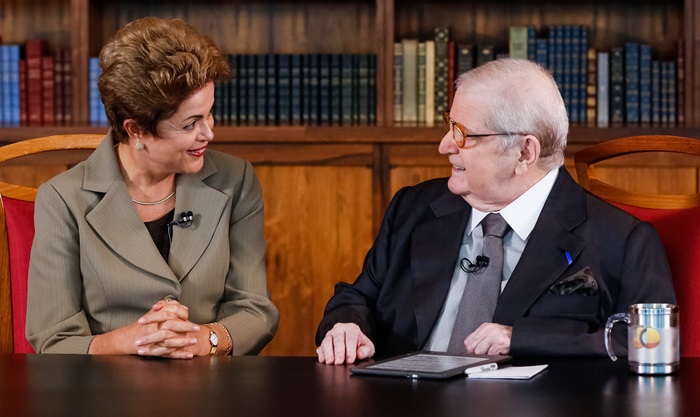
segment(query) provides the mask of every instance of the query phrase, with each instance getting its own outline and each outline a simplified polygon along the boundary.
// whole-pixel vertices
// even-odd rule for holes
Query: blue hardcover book
[[[548,66],[561,92],[563,93],[564,48],[563,29],[561,26],[551,26],[549,29],[549,45],[548,56],[549,64]]]
[[[267,84],[267,54],[258,54],[256,57],[256,100],[257,104],[256,119],[256,125],[267,125],[268,113],[267,101],[268,97]]]
[[[321,54],[319,58],[319,121],[320,125],[329,125],[331,120],[331,56],[328,54]]]
[[[225,81],[216,81],[215,86],[214,105],[212,111],[212,115],[216,124],[226,124],[222,115],[223,113],[223,99],[222,99]]]
[[[266,115],[267,125],[277,125],[279,121],[278,118],[279,114],[278,103],[278,56],[275,54],[265,54],[266,60]]]
[[[306,57],[309,59],[309,89],[310,87],[309,96],[309,125],[320,125],[320,65],[321,55],[317,54],[313,54]]]
[[[578,68],[579,78],[579,82],[577,86],[578,90],[579,104],[579,120],[582,122],[587,122],[586,105],[587,89],[588,55],[588,28],[584,26],[579,26],[579,64]]]
[[[352,121],[352,125],[360,125],[360,67],[361,55],[357,54],[351,55],[352,64],[352,94],[351,101],[352,115],[351,119]]]
[[[549,40],[545,38],[539,38],[535,40],[536,49],[535,56],[535,62],[537,63],[545,68],[549,68],[548,52],[549,44]]]
[[[670,127],[669,120],[670,112],[669,108],[670,102],[670,98],[669,75],[668,77],[669,69],[668,62],[663,61],[661,64],[660,80],[661,92],[661,126],[666,127]]]
[[[474,68],[475,66],[475,49],[474,45],[470,44],[463,43],[459,43],[456,47],[456,57],[457,75],[460,75]]]
[[[637,126],[639,123],[639,102],[640,96],[639,85],[639,43],[627,42],[625,46],[625,123],[629,126]]]
[[[238,87],[239,77],[238,75],[239,71],[239,55],[229,54],[228,58],[232,73],[231,79],[225,83],[226,91],[224,95],[226,100],[224,106],[224,108],[227,112],[224,117],[228,121],[230,125],[238,125],[239,123],[238,115],[239,111],[239,91]]]
[[[341,70],[340,59],[340,55],[336,54],[332,54],[330,57],[330,105],[331,125],[336,126],[340,125],[341,117],[341,86],[340,82],[341,78],[340,72]]]
[[[343,126],[348,126],[352,125],[353,111],[352,107],[353,85],[353,56],[349,54],[343,54],[339,56],[340,62],[340,121]]]
[[[21,117],[20,96],[20,45],[9,45],[10,52],[9,53],[10,62],[9,66],[10,74],[10,115],[9,124],[12,126],[19,126]]]
[[[597,109],[596,114],[598,127],[609,127],[610,119],[610,102],[609,69],[609,52],[599,52],[597,55],[597,95],[596,93]]]
[[[248,69],[247,73],[248,77],[247,83],[248,95],[248,125],[256,125],[258,119],[257,115],[258,109],[258,101],[257,68],[257,55],[250,55],[248,58]]]
[[[558,26],[558,30],[556,31],[555,48],[554,58],[555,60],[555,79],[559,85],[560,91],[563,91],[564,81],[566,52],[565,49],[566,44],[565,35],[565,26]]]
[[[9,123],[11,115],[10,106],[10,92],[9,67],[10,63],[9,52],[9,45],[0,45],[0,126],[5,126]]]
[[[651,123],[652,115],[652,91],[651,68],[651,49],[649,45],[640,45],[639,54],[639,92],[640,96],[639,101],[639,114],[641,126],[649,126]]]
[[[310,66],[309,59],[310,55],[301,55],[302,68],[301,72],[302,80],[302,125],[310,125]]]
[[[677,127],[677,112],[676,73],[676,63],[672,61],[667,63],[667,71],[668,99],[669,103],[668,106],[668,113],[669,127]]]
[[[563,25],[563,59],[562,82],[561,89],[569,118],[572,123],[578,123],[578,108],[575,102],[576,98],[573,94],[574,90],[573,86],[575,82],[574,75],[578,75],[574,71],[578,61],[577,57],[578,51],[578,44],[575,40],[577,33],[577,29],[570,25]]]
[[[302,78],[301,79],[302,64],[301,55],[297,54],[293,54],[291,57],[290,69],[291,97],[291,124],[296,126],[301,125],[302,119],[302,90],[301,86]]]
[[[369,125],[370,100],[370,55],[363,54],[358,56],[358,121],[358,125]]]
[[[661,125],[661,92],[660,79],[661,69],[660,62],[654,59],[651,63],[651,125],[657,127]]]
[[[527,47],[528,59],[531,61],[536,61],[536,32],[534,26],[527,26]]]
[[[288,54],[280,54],[278,58],[278,69],[279,111],[279,121],[280,125],[290,125],[291,119],[291,56]]]
[[[97,85],[97,78],[100,72],[99,61],[98,57],[91,57],[89,60],[89,84],[88,88],[89,96],[89,125],[98,125],[100,120],[99,113],[99,107],[98,103],[100,100]]]
[[[377,61],[377,56],[372,53],[369,57],[369,69],[368,76],[369,86],[368,109],[368,124],[372,126],[376,125],[377,111],[377,98],[376,83]]]
[[[238,54],[237,57],[238,69],[237,73],[238,97],[238,125],[248,125],[248,109],[249,105],[248,96],[248,61],[249,55]]]
[[[230,113],[230,100],[229,93],[231,80],[221,80],[215,82],[215,100],[213,110],[213,116],[216,124],[229,125],[231,124]],[[231,67],[231,59],[227,54],[226,58],[229,63]]]
[[[625,87],[624,83],[625,79],[624,70],[624,47],[612,47],[610,54],[610,100],[611,122],[613,126],[620,126],[624,123],[625,105]]]
[[[229,81],[221,80],[217,80],[215,83],[214,105],[212,111],[212,115],[216,124],[226,125],[230,124],[230,120],[227,107],[228,103],[228,87]],[[226,56],[227,61],[230,59]]]

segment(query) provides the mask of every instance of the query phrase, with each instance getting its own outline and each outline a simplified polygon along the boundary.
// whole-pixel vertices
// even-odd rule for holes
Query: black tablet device
[[[504,363],[511,360],[511,356],[491,355],[473,355],[469,354],[459,355],[440,352],[418,351],[395,357],[359,365],[350,370],[353,374],[364,375],[374,375],[416,378],[444,379],[463,374],[467,368],[481,366],[493,363]]]

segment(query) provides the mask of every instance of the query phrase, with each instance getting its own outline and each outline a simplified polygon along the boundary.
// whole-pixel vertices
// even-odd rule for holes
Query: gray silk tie
[[[464,340],[483,323],[492,321],[498,298],[500,294],[504,257],[503,244],[502,238],[509,229],[507,222],[497,213],[489,213],[481,222],[483,233],[483,255],[489,258],[488,265],[485,270],[477,270],[473,272],[467,272],[468,278],[458,310],[447,351],[451,353],[465,353]]]

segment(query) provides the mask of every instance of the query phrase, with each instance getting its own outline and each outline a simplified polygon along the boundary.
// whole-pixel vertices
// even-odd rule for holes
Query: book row
[[[508,56],[533,60],[551,72],[561,92],[572,124],[605,127],[612,125],[639,126],[651,125],[672,127],[683,124],[684,85],[682,42],[679,42],[679,54],[676,61],[652,60],[652,51],[649,45],[630,42],[607,51],[598,51],[588,46],[588,28],[584,26],[560,25],[547,27],[546,36],[538,36],[534,27],[511,27],[507,52],[495,52],[493,45],[476,45],[451,41],[448,28],[436,28],[433,40],[403,39],[394,44],[393,76],[394,121],[402,124],[431,126],[435,123],[441,123],[441,113],[450,106],[454,92],[455,79],[460,74],[491,60]]]
[[[232,80],[217,83],[215,90],[214,118],[218,124],[229,125],[322,125],[343,126],[376,125],[376,56],[368,54],[259,54],[253,55],[231,54],[226,56],[232,69]],[[105,124],[104,112],[97,88],[97,78],[100,72],[96,58],[92,58],[90,68],[90,124]]]
[[[58,49],[55,53],[49,54],[46,41],[38,39],[30,39],[23,45],[0,45],[0,126],[20,126],[24,125],[39,126],[67,125],[73,123],[72,94],[72,76],[71,53],[69,48]]]
[[[227,125],[322,125],[343,126],[376,125],[376,55],[368,54],[259,54],[255,55],[227,55],[234,74],[231,81],[221,83],[216,90],[214,114],[216,119]]]

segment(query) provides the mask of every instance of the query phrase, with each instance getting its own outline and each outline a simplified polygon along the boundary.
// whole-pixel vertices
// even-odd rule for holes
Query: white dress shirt
[[[514,201],[499,211],[501,215],[512,229],[503,237],[504,251],[504,260],[501,292],[504,289],[520,258],[558,175],[558,167],[550,171],[538,182]],[[483,242],[483,232],[480,223],[488,213],[472,208],[471,215],[467,224],[447,297],[437,321],[425,346],[426,350],[445,352],[447,348],[468,276],[460,267],[461,259],[466,258],[475,263],[476,256],[482,254]]]

